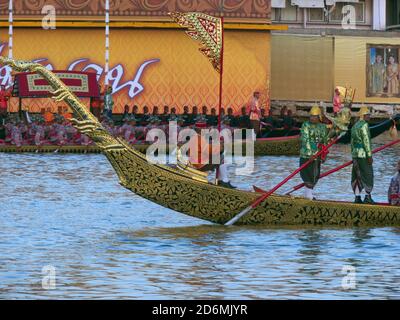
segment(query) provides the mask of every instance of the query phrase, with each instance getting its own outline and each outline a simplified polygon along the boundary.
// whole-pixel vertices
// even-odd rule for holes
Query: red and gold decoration
[[[248,23],[261,23],[270,22],[270,18],[272,9],[270,0],[227,0],[223,1],[217,0],[203,0],[199,1],[177,0],[164,0],[160,1],[150,0],[115,0],[110,2],[110,14],[114,20],[139,19],[143,20],[160,21],[165,20],[169,12],[203,12],[215,16],[219,16],[223,11],[224,17],[232,21],[242,21]],[[92,20],[104,21],[105,9],[105,0],[13,0],[14,6],[14,13],[17,18],[25,18],[41,20],[43,17],[41,12],[44,5],[51,5],[55,7],[57,14],[57,20],[80,20],[86,17]],[[0,16],[8,14],[8,1],[0,1]]]
[[[116,88],[113,96],[115,104],[115,113],[123,113],[125,104],[139,106],[140,112],[145,104],[149,107],[167,105],[176,107],[178,112],[183,112],[183,106],[219,106],[219,77],[209,62],[198,50],[198,46],[180,30],[120,29],[112,29],[110,36],[111,49],[110,60],[110,72],[113,72],[113,78],[109,83]],[[98,73],[99,83],[103,84],[105,79],[104,60],[104,28],[86,29],[60,28],[50,31],[33,28],[18,28],[15,33],[14,42],[14,56],[27,60],[47,59],[43,62],[54,70],[92,71]],[[268,32],[241,31],[228,30],[224,32],[225,45],[224,56],[224,87],[223,104],[225,108],[231,107],[238,115],[241,108],[249,102],[255,90],[264,93],[270,74],[270,36]],[[31,112],[40,112],[41,108],[51,108],[56,111],[56,104],[48,99],[26,99],[24,103]],[[0,51],[3,44],[7,43],[7,29],[3,28],[0,32]],[[160,62],[151,64],[145,68],[139,77],[139,71],[144,62],[158,58]],[[18,99],[11,98],[9,107],[12,112],[18,111]],[[133,97],[130,93],[140,84],[144,90]],[[8,48],[5,44],[0,55],[7,56]],[[5,79],[3,71],[0,79]],[[126,54],[133,50],[135,54]]]
[[[186,33],[194,40],[200,42],[201,46],[200,50],[210,61],[216,71],[221,72],[222,66],[223,44],[223,19],[218,18],[201,13],[194,12],[186,13],[181,13],[175,12],[170,14],[173,20],[183,27],[187,29]]]
[[[349,104],[353,103],[356,91],[357,90],[350,87],[337,86],[336,88],[339,90],[340,95],[342,102]]]
[[[100,95],[95,73],[83,72],[61,71],[53,71],[62,82],[73,92],[79,97],[97,97]],[[51,92],[52,90],[50,85],[39,73],[19,73],[15,75],[15,83],[18,89],[18,95],[21,97],[47,97],[51,96]]]

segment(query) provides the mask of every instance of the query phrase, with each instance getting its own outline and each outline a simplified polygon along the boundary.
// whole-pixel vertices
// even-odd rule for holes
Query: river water
[[[0,154],[1,207],[0,230],[0,299],[77,299],[81,298],[108,299],[124,298],[140,299],[323,299],[400,298],[400,228],[358,228],[338,229],[326,228],[276,229],[265,227],[221,227],[177,213],[146,201],[121,187],[111,166],[103,155],[21,154]],[[257,157],[256,172],[252,177],[235,177],[233,182],[245,190],[254,184],[267,189],[273,186],[298,166],[297,157]],[[400,146],[375,155],[376,185],[374,195],[375,200],[385,201],[388,184],[395,171],[394,165],[400,157]],[[353,200],[350,184],[350,167],[320,182],[316,194],[319,199]],[[323,168],[330,169],[350,159],[349,146],[335,146]],[[281,189],[281,193],[300,181],[298,177]],[[383,145],[385,137],[375,142],[375,146]]]

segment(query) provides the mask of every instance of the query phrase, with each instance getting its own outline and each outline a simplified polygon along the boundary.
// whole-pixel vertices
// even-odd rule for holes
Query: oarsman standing
[[[112,119],[112,118],[114,103],[112,96],[112,86],[108,87],[104,96],[104,112],[106,116],[110,119]]]
[[[335,90],[333,101],[333,111],[335,115],[341,110],[343,106],[342,105],[341,96],[340,92],[339,87],[336,87]]]
[[[397,169],[398,173],[391,179],[391,182],[388,191],[388,198],[389,204],[393,205],[394,206],[400,206],[400,160],[397,164]]]
[[[304,122],[301,129],[300,167],[301,166],[312,158],[315,154],[319,152],[321,147],[322,147],[328,143],[329,133],[327,126],[321,122],[321,118],[322,114],[321,109],[317,106],[313,106],[310,112],[310,117],[309,121]],[[324,161],[326,154],[316,159],[299,173],[305,185],[305,197],[311,200],[314,200],[313,191],[320,177],[321,162]]]
[[[91,98],[90,103],[91,112],[92,112],[95,117],[99,120],[100,120],[101,114],[102,101],[101,94],[101,87],[102,86],[98,85],[99,91],[99,95],[100,96]]]
[[[361,106],[359,114],[360,119],[353,127],[351,131],[351,149],[353,161],[352,178],[352,186],[355,196],[355,203],[362,203],[361,193],[365,188],[366,195],[363,203],[374,204],[371,195],[373,188],[374,180],[373,163],[371,143],[371,139],[368,121],[370,120],[370,112],[367,106]]]
[[[8,111],[8,102],[11,95],[11,91],[6,89],[4,85],[1,85],[0,88],[0,117],[1,119],[5,119],[7,117]]]
[[[258,92],[254,92],[253,97],[253,98],[250,104],[250,108],[249,117],[252,129],[254,129],[255,135],[258,136],[260,132],[260,122],[261,110],[259,101],[260,97],[260,93]]]

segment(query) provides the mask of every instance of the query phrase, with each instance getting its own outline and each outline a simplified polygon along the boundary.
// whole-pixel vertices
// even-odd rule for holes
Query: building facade
[[[284,104],[296,105],[305,110],[315,103],[322,101],[329,106],[332,100],[335,86],[348,86],[356,89],[355,106],[364,103],[369,104],[377,110],[394,110],[400,102],[400,74],[399,70],[400,50],[400,34],[396,29],[396,19],[399,15],[398,1],[370,0],[338,1],[277,0],[272,2],[272,23],[286,23],[289,27],[287,31],[273,32],[271,46],[272,50],[271,87],[272,104],[278,107]]]
[[[121,0],[110,2],[110,67],[109,80],[113,90],[117,113],[122,113],[125,104],[152,107],[157,105],[160,109],[165,105],[182,110],[183,106],[200,106],[207,105],[209,109],[218,106],[219,75],[199,50],[199,46],[186,35],[183,29],[173,22],[167,13],[175,11],[183,12],[198,11],[215,16],[225,16],[224,90],[223,101],[224,107],[231,107],[238,111],[250,101],[254,91],[261,91],[267,102],[270,71],[270,30],[275,27],[271,25],[271,0],[253,1],[249,0],[243,1],[232,0],[222,1],[208,0],[204,1],[183,1],[179,0],[157,1],[137,1]],[[14,0],[14,19],[13,57],[17,59],[37,60],[51,68],[61,70],[96,71],[100,84],[104,83],[105,48],[104,23],[105,15],[104,0],[82,1],[30,1]],[[8,55],[8,1],[1,1],[0,6],[0,54]],[[37,113],[42,108],[57,108],[50,99],[26,99],[24,106]],[[43,27],[43,22],[53,8],[56,15],[55,29]],[[3,68],[0,73],[1,81],[8,82],[8,76]],[[12,110],[18,110],[18,98],[12,101]]]
[[[392,1],[387,1],[386,8],[386,24],[387,30],[399,30],[400,28],[400,0],[390,0]]]

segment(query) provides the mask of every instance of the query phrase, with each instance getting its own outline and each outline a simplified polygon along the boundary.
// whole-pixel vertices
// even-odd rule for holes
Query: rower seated
[[[218,174],[217,181],[218,179],[218,185],[229,188],[236,188],[230,182],[228,172],[228,165],[223,163],[223,143],[216,144],[211,142],[210,141],[205,134],[202,134],[202,129],[207,129],[207,124],[204,122],[196,122],[195,128],[197,136],[192,136],[188,144],[189,152],[189,162],[190,166],[199,171],[204,172],[208,172],[212,171],[217,170]],[[213,159],[218,157],[215,155],[219,155],[219,163],[213,163]]]
[[[46,123],[48,125],[52,124],[54,122],[55,118],[54,114],[51,112],[51,108],[47,108],[46,113],[45,111],[43,116]]]
[[[284,114],[282,125],[283,123],[283,127],[285,130],[289,130],[295,127],[296,126],[296,122],[293,116],[292,110],[289,109],[286,114],[285,116]]]
[[[276,122],[272,115],[272,111],[270,110],[268,110],[268,114],[266,114],[266,110],[265,109],[261,109],[261,119],[262,125],[266,128],[270,129],[274,129],[276,125]]]
[[[391,179],[391,182],[388,191],[388,200],[390,205],[395,206],[400,206],[400,160],[397,164],[397,169],[398,173]]]
[[[68,108],[67,106],[63,106],[63,110],[62,115],[65,120],[70,121],[73,117],[72,113],[70,113]]]
[[[227,116],[228,117],[230,122],[229,125],[232,127],[238,127],[238,120],[236,116],[235,116],[232,108],[230,107],[226,110],[228,111]]]
[[[216,127],[218,124],[218,116],[215,108],[211,108],[211,114],[206,116],[207,122],[207,126],[210,127]]]
[[[247,110],[245,106],[241,108],[241,114],[238,118],[238,124],[239,128],[246,129],[250,128],[250,119],[248,115],[247,114]]]

